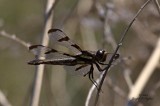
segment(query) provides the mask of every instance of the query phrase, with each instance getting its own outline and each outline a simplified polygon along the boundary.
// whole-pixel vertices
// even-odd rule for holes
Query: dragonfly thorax
[[[106,58],[107,54],[106,54],[105,50],[98,50],[96,53],[96,57],[98,61],[103,62],[107,59]]]

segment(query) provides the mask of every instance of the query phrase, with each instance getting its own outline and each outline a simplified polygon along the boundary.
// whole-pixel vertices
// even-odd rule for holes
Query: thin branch
[[[135,21],[137,17],[142,11],[147,4],[151,1],[153,0],[149,0],[143,4],[137,13],[132,20],[129,25],[122,34],[121,37],[121,38],[113,55],[109,62],[108,66],[105,68],[105,73],[104,71],[103,76],[101,80],[100,79],[99,89],[96,96],[95,104],[94,105],[96,106],[98,102],[100,91],[102,87],[103,83],[108,71],[109,70],[111,65],[112,65],[112,61],[113,62],[116,55],[119,49],[122,45],[124,39],[128,31],[132,25],[134,21]]]
[[[110,12],[111,14],[112,10],[108,8],[105,18],[104,27],[104,32],[105,40],[112,45],[113,49],[116,49],[117,44],[115,39],[114,38],[112,33],[111,30],[109,23],[109,21],[108,16]]]
[[[110,12],[111,13],[112,13],[114,8],[113,4],[109,3],[108,5],[107,3],[107,8],[108,10],[106,14],[104,28],[104,35],[106,39],[107,42],[110,43],[113,49],[116,49],[116,46],[117,44],[112,32],[111,33],[111,29],[109,23],[109,18],[108,20],[109,16],[108,18]],[[124,67],[123,67],[125,64],[125,60],[123,60],[122,64],[124,65],[120,67],[122,67],[123,68],[124,72],[124,77],[126,81],[129,88],[133,87],[132,86],[132,82],[131,79],[129,75],[129,71],[128,67],[127,69]],[[119,54],[122,54],[120,52],[119,50]]]
[[[128,68],[124,69],[124,77],[129,88],[130,89],[131,89],[133,84],[130,76],[130,69],[126,69]]]
[[[103,15],[104,20],[105,18],[104,23],[104,38],[106,39],[103,39],[107,41],[106,42],[110,43],[113,49],[114,49],[115,51],[116,47],[117,44],[112,32],[109,24],[109,16],[111,12],[112,14],[114,7],[114,5],[110,3],[106,3],[108,4],[106,5],[107,9],[106,13],[103,13],[107,15]],[[129,88],[131,88],[132,84],[131,78],[129,76],[128,70],[130,70],[130,69],[123,67],[125,65],[125,60],[121,63],[124,65],[122,66],[121,66],[124,70],[124,76],[126,81]],[[102,7],[102,4],[101,6],[100,3],[97,2],[96,4],[98,4],[96,8],[98,12],[100,14],[99,12],[102,11],[104,11]],[[119,50],[119,54],[122,54],[120,52]],[[102,8],[99,8],[97,7],[101,7]],[[116,18],[118,18],[117,16]]]
[[[0,90],[0,105],[3,106],[13,106],[11,104],[7,99],[3,92]]]
[[[137,33],[136,35],[138,36],[140,40],[147,44],[154,46],[155,46],[155,42],[156,42],[158,38],[154,33],[153,34],[151,30],[143,25],[141,21],[137,20],[136,22],[137,23],[132,25],[132,29]],[[124,8],[122,9],[117,9],[116,12],[120,19],[126,22],[127,23],[129,23],[129,21],[127,21],[135,15],[131,13],[132,12]]]
[[[155,3],[158,11],[160,15],[160,5],[158,1],[159,0],[154,0]]]
[[[112,8],[107,8],[108,10],[105,17],[104,30],[104,35],[106,39],[105,38],[106,42],[107,42],[111,44],[113,49],[116,49],[116,45],[117,45],[116,41],[111,31],[110,24],[109,26],[109,21],[108,17],[109,13],[113,12],[112,11],[113,5]],[[122,89],[120,89],[117,85],[113,84],[111,79],[107,77],[107,82],[110,87],[112,87],[115,92],[122,97],[126,96],[125,95],[125,94]],[[129,82],[130,77],[129,79],[128,74],[126,74],[126,70],[125,73],[126,82]],[[132,83],[128,83],[126,84],[130,84]],[[122,63],[124,63],[123,61]],[[124,68],[123,66],[122,68]],[[123,69],[125,70],[127,69]]]
[[[30,43],[28,43],[19,38],[15,35],[14,34],[10,34],[4,31],[0,31],[0,35],[4,37],[8,38],[20,44],[28,49],[28,48],[30,45]]]
[[[30,106],[39,106],[39,101],[41,89],[42,82],[44,69],[44,65],[43,64],[41,65],[36,66],[35,75],[34,85],[32,97]],[[55,5],[56,1],[57,0],[48,0],[46,5],[46,9],[45,14],[46,15],[45,18],[45,22],[44,31],[43,35],[42,42],[41,44],[45,46],[47,46],[49,41],[49,40],[47,32],[52,26],[53,14],[53,9]]]
[[[151,76],[152,74],[155,70],[155,69],[159,63],[160,55],[160,38],[159,38],[155,49],[149,59],[147,63],[141,72],[141,73],[138,78],[131,90],[128,97],[130,99],[134,97],[135,98],[139,97],[138,96],[141,92],[145,86],[147,82]]]
[[[144,4],[143,4],[136,14],[133,19],[130,23],[128,27],[126,29],[122,35],[122,37],[119,43],[122,43],[125,37],[125,36],[133,23],[137,18],[140,13],[141,11],[142,13],[142,11],[147,4],[151,1],[153,0],[149,0]]]
[[[85,104],[85,106],[89,106],[90,101],[93,94],[94,90],[96,90],[96,86],[93,84],[88,93],[87,98]],[[95,81],[99,84],[101,78],[100,78]],[[100,77],[102,77],[101,75]]]
[[[103,39],[107,41],[106,42],[110,43],[113,49],[116,49],[117,44],[112,32],[111,33],[111,29],[109,25],[109,17],[110,13],[112,13],[114,6],[113,4],[109,3],[107,3],[107,10],[105,13],[105,8],[96,0],[95,1],[95,7],[100,17],[103,19],[104,23],[104,38],[106,39]],[[120,88],[118,86],[112,83],[111,82],[113,81],[109,81],[112,79],[108,80],[109,82],[108,81],[109,86],[113,88],[117,88],[117,86],[119,90]],[[117,93],[119,92],[114,91]]]
[[[112,88],[114,92],[117,92],[115,93],[122,97],[125,98],[126,98],[126,94],[127,95],[123,90],[113,83],[111,79],[110,79],[108,76],[106,80],[105,80],[109,86],[110,87]],[[93,95],[94,90],[97,90],[95,85],[93,84],[88,93],[87,98],[85,104],[85,106],[89,106],[89,105],[91,98]],[[102,73],[100,76],[100,78],[99,78],[95,81],[99,84],[100,83],[100,79],[102,79],[103,75]],[[103,72],[104,74],[104,71]],[[103,92],[103,91],[102,90],[102,92]]]

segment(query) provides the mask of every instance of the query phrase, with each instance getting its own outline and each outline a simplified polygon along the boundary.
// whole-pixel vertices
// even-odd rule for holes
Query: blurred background
[[[146,0],[78,0],[58,0],[53,11],[54,11],[53,24],[53,28],[60,28],[77,44],[82,48],[86,50],[95,51],[99,49],[104,49],[110,53],[114,52],[116,46],[123,32],[136,13],[144,3]],[[160,10],[158,4],[158,0],[152,0],[140,15],[127,34],[122,46],[120,49],[120,54],[122,61],[113,67],[109,72],[103,85],[103,93],[100,93],[99,106],[127,106],[128,96],[133,89],[132,88],[136,82],[140,74],[143,70],[153,52],[156,48],[160,32]],[[12,106],[27,106],[30,104],[35,72],[35,67],[27,64],[28,61],[34,59],[34,55],[24,46],[14,40],[1,36],[2,32],[0,34],[0,90],[6,97]],[[45,17],[46,0],[40,0],[36,1],[30,0],[0,0],[0,31],[4,31],[11,35],[15,34],[19,38],[28,43],[33,44],[40,44],[42,39]],[[91,81],[86,77],[75,75],[66,71],[62,66],[51,66],[47,65],[45,69],[39,106],[84,106],[89,90],[92,85]],[[141,104],[143,106],[159,106],[160,92],[160,64],[158,63],[153,70],[144,87],[141,93],[149,95],[152,99]],[[95,94],[94,94],[90,101],[90,106],[93,105]],[[98,78],[100,72],[96,71],[94,72],[95,78]],[[50,45],[50,47],[58,49],[57,45]]]

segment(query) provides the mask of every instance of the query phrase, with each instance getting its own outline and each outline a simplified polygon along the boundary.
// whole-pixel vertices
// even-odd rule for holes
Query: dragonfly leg
[[[96,66],[99,71],[102,72],[103,70],[103,68],[102,70],[98,63],[95,63]]]
[[[93,72],[94,68],[92,64],[90,70],[88,74],[89,74],[89,78],[93,84],[94,84],[97,89],[98,90],[99,90],[98,85],[98,84],[94,79]]]
[[[90,71],[88,72],[83,75],[84,77],[89,74]]]
[[[97,62],[102,65],[108,65],[108,63]]]

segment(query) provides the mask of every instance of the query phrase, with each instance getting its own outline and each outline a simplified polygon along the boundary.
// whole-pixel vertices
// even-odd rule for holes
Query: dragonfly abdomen
[[[87,64],[83,61],[81,61],[74,58],[68,58],[64,59],[43,59],[45,60],[39,59],[33,60],[29,62],[28,63],[28,64],[33,65],[47,64],[54,65],[64,65],[73,66],[79,64]]]

